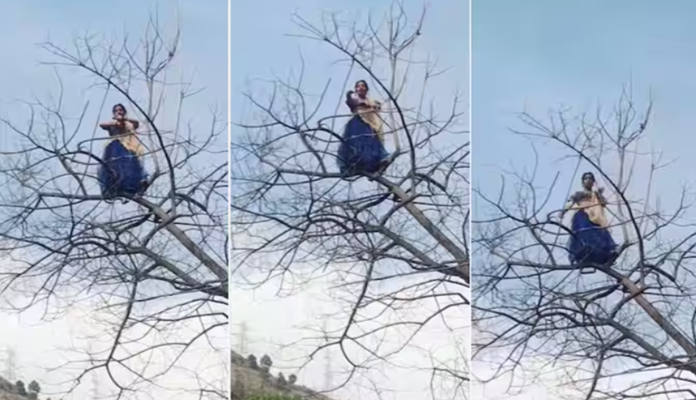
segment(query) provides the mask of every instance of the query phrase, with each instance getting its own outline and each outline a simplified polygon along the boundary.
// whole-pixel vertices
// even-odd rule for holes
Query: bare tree
[[[94,323],[102,323],[99,336],[86,338],[97,344],[93,351],[56,368],[78,370],[70,391],[82,384],[84,376],[103,370],[109,376],[118,398],[128,398],[153,387],[173,370],[185,368],[178,362],[186,351],[199,342],[204,345],[216,329],[227,326],[227,197],[226,125],[214,111],[205,124],[190,125],[184,105],[198,92],[190,82],[173,77],[179,56],[179,24],[168,32],[155,17],[151,17],[140,40],[106,38],[91,34],[79,37],[71,47],[49,42],[42,45],[49,59],[44,64],[56,70],[57,93],[48,98],[22,102],[25,111],[0,120],[15,139],[12,149],[2,149],[0,180],[4,189],[0,195],[0,244],[4,263],[0,276],[3,293],[13,297],[18,313],[40,304],[53,314],[80,304],[94,309]],[[147,191],[141,196],[107,204],[101,196],[96,175],[106,135],[97,129],[97,122],[110,114],[108,99],[119,99],[141,122],[140,135],[148,151],[144,158],[150,174]],[[93,82],[87,90],[104,92],[100,106],[64,100],[63,74],[79,75]],[[194,390],[208,397],[226,398],[226,378],[206,376]]]
[[[534,383],[530,380],[553,370],[551,377],[567,396],[585,399],[694,399],[696,335],[693,330],[693,316],[696,312],[692,286],[694,276],[689,264],[693,257],[694,226],[689,217],[690,201],[686,189],[681,193],[660,193],[659,179],[669,165],[660,153],[644,151],[652,107],[650,102],[643,112],[637,109],[627,88],[614,109],[571,115],[567,109],[552,113],[546,121],[523,112],[521,119],[527,128],[513,131],[530,140],[536,150],[541,143],[548,144],[558,157],[554,165],[566,165],[562,181],[571,183],[561,183],[560,172],[551,180],[538,178],[540,166],[536,164],[528,170],[505,174],[500,192],[477,194],[483,215],[477,215],[473,225],[477,273],[474,310],[475,339],[473,361],[475,367],[494,364],[492,373],[481,380],[509,382],[511,392]],[[565,245],[570,232],[558,215],[572,187],[577,185],[581,167],[594,173],[603,183],[609,196],[609,212],[613,215],[611,231],[620,249],[619,258],[611,265],[570,265]],[[668,196],[670,201],[661,202],[660,194]]]
[[[321,317],[332,322],[324,329],[318,326],[305,341],[314,347],[305,362],[309,363],[321,352],[337,347],[346,368],[330,389],[337,389],[381,364],[405,369],[396,359],[427,326],[441,323],[450,329],[450,338],[463,337],[469,301],[468,202],[468,135],[461,97],[457,92],[452,99],[434,99],[429,87],[444,71],[418,53],[419,40],[424,33],[425,10],[414,21],[397,1],[383,18],[369,18],[365,22],[344,21],[339,13],[325,14],[317,25],[295,14],[294,18],[298,31],[293,36],[335,53],[335,66],[346,78],[337,84],[328,79],[323,87],[309,87],[305,83],[306,66],[302,58],[299,72],[249,89],[245,96],[256,110],[233,131],[232,178],[232,275],[236,289],[281,283],[281,292],[301,290],[312,279],[329,279],[338,302],[345,305],[340,313]],[[391,164],[384,174],[361,173],[350,177],[340,174],[336,162],[343,126],[350,115],[342,111],[346,91],[352,88],[354,75],[369,80],[371,92],[384,99],[385,140],[392,148]],[[452,346],[444,354],[432,354],[432,360],[420,358],[417,368],[432,373],[433,398],[462,398],[469,382],[464,343],[457,342],[462,353],[452,352]]]

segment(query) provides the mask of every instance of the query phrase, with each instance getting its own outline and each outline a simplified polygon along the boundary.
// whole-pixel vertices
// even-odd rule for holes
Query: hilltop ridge
[[[0,400],[28,400],[29,397],[20,395],[16,392],[15,385],[4,378],[0,376]]]
[[[258,363],[253,355],[245,357],[231,350],[232,367],[231,369],[232,375],[232,400],[243,400],[248,396],[265,394],[272,395],[280,395],[290,397],[297,397],[303,400],[335,400],[302,385],[298,385],[294,382],[293,375],[286,377],[281,374],[275,376],[270,373],[270,365],[264,365],[263,359]]]

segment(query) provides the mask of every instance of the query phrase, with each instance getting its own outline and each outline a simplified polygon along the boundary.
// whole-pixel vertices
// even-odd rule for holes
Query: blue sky
[[[105,38],[121,38],[126,31],[134,39],[141,36],[150,11],[158,11],[161,22],[170,26],[175,16],[173,7],[178,4],[182,31],[180,58],[176,64],[176,71],[193,80],[195,89],[203,89],[199,94],[188,99],[182,117],[183,121],[190,123],[192,130],[209,131],[210,109],[216,106],[224,118],[227,100],[227,1],[144,1],[126,0],[115,2],[95,2],[76,0],[57,2],[45,0],[27,2],[4,2],[0,28],[0,52],[3,56],[0,71],[0,115],[23,124],[26,115],[20,109],[17,100],[31,101],[37,98],[44,100],[58,92],[54,68],[38,63],[51,59],[37,44],[50,38],[54,44],[70,48],[74,37],[90,32]],[[29,380],[37,377],[47,393],[61,389],[60,385],[53,386],[67,377],[61,371],[49,373],[45,370],[65,360],[64,348],[81,349],[89,345],[80,338],[104,327],[90,325],[91,318],[100,315],[89,308],[77,306],[67,315],[53,322],[41,321],[41,310],[31,310],[18,317],[1,311],[0,347],[13,346],[17,354],[18,378]],[[112,94],[107,98],[105,110],[98,110],[104,90],[88,86],[94,82],[78,69],[59,69],[65,88],[65,107],[68,114],[75,116],[86,102],[90,102],[86,124],[78,134],[88,138],[97,120],[110,118],[110,104],[124,101],[122,96]],[[172,398],[198,398],[198,394],[153,390],[139,395],[163,399]],[[0,151],[8,148],[19,139],[3,126],[0,130]],[[164,385],[169,386],[191,378],[181,371],[174,370]],[[90,379],[86,379],[73,398],[88,398],[91,389]],[[195,350],[193,359],[187,359],[188,365],[199,365],[206,358]],[[225,376],[218,363],[218,371],[207,371],[225,384]],[[171,106],[164,113],[166,119],[172,117]],[[0,364],[0,375],[4,375],[4,364]],[[104,395],[108,386],[104,381],[102,389]],[[135,97],[143,98],[144,94],[140,90]],[[220,150],[224,152],[225,143],[220,143]],[[207,354],[209,362],[215,358]]]
[[[693,96],[696,91],[696,28],[687,16],[696,10],[696,4],[684,1],[671,3],[672,7],[659,6],[656,2],[619,0],[611,2],[589,1],[548,2],[539,0],[521,2],[501,0],[473,2],[472,110],[473,174],[475,186],[498,185],[499,167],[529,163],[531,153],[525,141],[511,135],[507,129],[522,127],[514,114],[526,109],[540,117],[560,106],[569,106],[578,112],[592,111],[598,103],[607,108],[615,105],[624,84],[632,84],[635,99],[640,110],[651,93],[654,101],[654,113],[650,133],[651,140],[671,158],[678,158],[679,168],[690,168],[690,150],[696,143],[696,135],[691,134],[693,127]],[[682,183],[676,176],[671,181],[675,184]]]
[[[370,1],[364,0],[348,2],[341,1],[299,0],[287,1],[273,0],[262,2],[237,2],[232,5],[231,81],[232,93],[231,105],[234,121],[238,121],[248,110],[248,105],[241,93],[248,88],[248,82],[257,79],[268,79],[274,75],[285,77],[290,70],[297,70],[301,50],[308,72],[305,78],[306,86],[318,90],[322,88],[328,78],[342,82],[344,76],[331,70],[336,54],[333,50],[313,42],[300,40],[285,35],[300,33],[291,19],[292,14],[296,12],[312,21],[317,21],[321,10],[339,12],[347,19],[364,18],[370,13],[381,16],[391,0]],[[422,37],[421,49],[437,57],[441,66],[451,68],[447,78],[435,84],[434,92],[450,96],[453,88],[457,87],[467,93],[468,75],[468,27],[467,23],[468,5],[466,1],[446,0],[429,3],[425,29],[428,33]],[[406,8],[410,15],[418,15],[424,3],[419,1],[407,1]],[[355,80],[363,78],[365,74],[355,73]],[[233,126],[231,135],[234,140],[235,130]]]
[[[186,59],[181,62],[185,72],[195,73],[196,86],[206,88],[203,95],[191,102],[192,114],[209,112],[209,105],[216,103],[221,107],[227,102],[227,27],[226,2],[218,0],[166,2],[153,0],[143,2],[126,0],[115,3],[101,3],[85,1],[73,1],[58,3],[46,0],[37,0],[30,4],[8,3],[2,30],[7,33],[2,37],[16,39],[2,41],[6,50],[0,80],[4,102],[23,96],[47,94],[46,80],[51,78],[53,73],[50,67],[40,66],[38,62],[47,60],[46,54],[36,45],[49,38],[54,42],[70,46],[74,37],[87,32],[96,33],[109,37],[119,37],[125,31],[130,31],[131,38],[141,34],[149,11],[159,11],[161,23],[171,21],[174,16],[173,6],[178,3],[183,34],[181,51],[186,54]]]
[[[696,31],[692,16],[696,11],[696,2],[675,1],[668,4],[639,0],[549,2],[540,0],[474,0],[472,12],[472,170],[474,187],[493,198],[500,189],[502,170],[532,169],[535,158],[528,141],[510,133],[509,129],[525,129],[515,113],[526,111],[543,119],[549,111],[563,106],[573,108],[571,114],[594,111],[598,104],[609,110],[616,105],[623,85],[631,84],[638,113],[644,112],[650,94],[654,102],[653,114],[642,149],[662,151],[665,160],[673,160],[674,164],[660,174],[656,183],[656,192],[665,207],[674,201],[683,185],[694,186],[696,163],[692,150],[696,144],[694,112],[696,89]],[[562,207],[569,185],[578,186],[579,176],[573,176],[575,161],[557,161],[559,147],[545,146],[537,142],[539,154],[539,170],[536,183],[539,188],[548,188],[555,174],[560,171],[561,188],[553,193],[549,210]],[[492,384],[487,387],[486,398],[510,399],[553,400],[559,397],[542,386],[532,387],[518,397],[506,397]],[[483,219],[482,202],[474,200],[474,219]],[[473,262],[474,288],[476,284],[476,258]],[[584,165],[579,172],[590,169]]]
[[[381,18],[390,4],[389,0],[370,1],[362,0],[352,2],[299,0],[287,1],[234,2],[232,6],[231,82],[232,92],[231,106],[233,122],[253,120],[256,111],[243,96],[243,92],[253,86],[255,93],[263,93],[259,81],[285,77],[299,69],[301,51],[306,69],[304,87],[318,94],[330,78],[332,82],[328,95],[331,100],[320,108],[319,117],[334,115],[335,99],[341,99],[348,88],[343,86],[347,68],[335,64],[338,53],[323,44],[286,36],[300,32],[291,19],[294,12],[313,22],[318,21],[322,11],[339,12],[345,20],[364,20],[369,13]],[[249,335],[248,353],[270,353],[275,365],[287,374],[295,373],[297,362],[287,361],[291,357],[288,350],[279,350],[280,345],[307,336],[306,326],[318,324],[317,317],[341,305],[326,300],[330,295],[327,281],[319,281],[302,289],[301,293],[281,299],[274,299],[274,288],[269,286],[256,291],[238,290],[232,293],[232,332],[239,332],[239,324],[243,321],[247,323]],[[458,89],[467,101],[468,90],[468,2],[458,0],[438,0],[428,2],[428,12],[418,54],[427,54],[438,59],[438,66],[450,69],[443,77],[432,84],[429,97],[438,105],[451,101],[453,92]],[[429,373],[420,371],[405,373],[398,368],[388,367],[376,374],[370,371],[370,379],[377,379],[382,387],[388,387],[383,399],[411,400],[428,398]],[[323,360],[316,360],[299,375],[299,382],[318,389],[323,389]],[[338,399],[347,398],[376,399],[370,389],[360,389],[367,381],[359,377],[345,390],[333,395]],[[418,15],[423,6],[422,2],[406,1],[406,9],[411,16]],[[245,132],[233,125],[230,136],[233,142]],[[350,87],[356,80],[366,78],[363,73],[353,72],[348,80]],[[451,337],[430,337],[431,341],[449,345],[448,340],[455,340]],[[400,361],[422,365],[422,359],[412,360],[413,353]],[[299,358],[303,361],[310,349],[300,349]],[[409,102],[415,102],[416,98],[407,95]],[[340,362],[341,356],[336,354],[334,358]]]

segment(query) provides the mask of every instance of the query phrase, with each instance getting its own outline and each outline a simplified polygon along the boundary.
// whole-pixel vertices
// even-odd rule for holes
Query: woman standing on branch
[[[346,125],[342,142],[338,151],[338,159],[339,168],[342,173],[352,175],[358,172],[381,173],[388,165],[388,154],[384,146],[383,122],[380,114],[381,104],[367,96],[369,88],[365,80],[356,81],[355,91],[349,91],[347,95],[346,104],[354,115]]]
[[[136,131],[139,126],[139,121],[127,118],[126,108],[121,104],[117,104],[112,107],[113,120],[101,123],[100,127],[108,132],[111,138],[104,151],[102,159],[103,163],[100,168],[98,175],[102,193],[106,199],[112,199],[119,196],[131,197],[141,195],[147,184],[147,175],[144,169],[141,158],[144,152]]]
[[[617,247],[609,231],[609,224],[605,212],[607,203],[603,193],[603,188],[597,188],[594,175],[590,172],[582,174],[582,183],[583,189],[573,194],[569,199],[564,209],[563,213],[569,210],[575,210],[572,220],[571,227],[572,234],[568,244],[569,257],[571,264],[592,264],[605,265],[614,261],[617,255]]]

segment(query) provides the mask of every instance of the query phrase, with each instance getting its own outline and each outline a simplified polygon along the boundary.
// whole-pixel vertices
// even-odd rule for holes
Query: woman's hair
[[[121,107],[123,110],[125,115],[126,113],[127,115],[127,110],[123,104],[119,103],[116,103],[112,108],[112,113],[114,113],[115,112],[117,107]]]
[[[369,91],[369,86],[365,80],[358,80],[357,82],[356,80],[354,87],[357,88],[358,84],[363,83],[366,88],[367,91]]]
[[[588,177],[592,179],[594,181],[596,181],[594,174],[591,172],[584,172],[582,176],[581,181],[584,181],[586,177]]]

